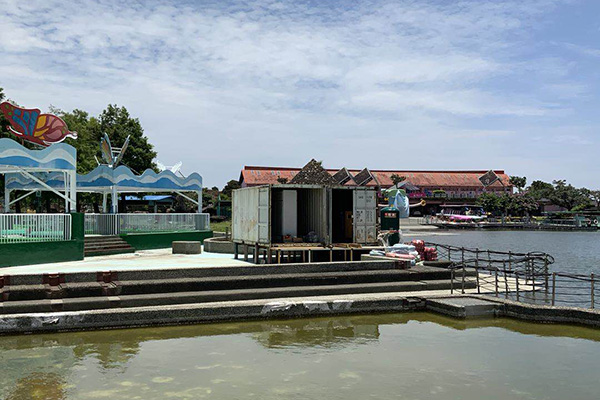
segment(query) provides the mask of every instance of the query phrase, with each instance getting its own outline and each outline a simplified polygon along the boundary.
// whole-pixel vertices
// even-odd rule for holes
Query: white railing
[[[118,218],[119,214],[85,214],[84,223],[84,233],[87,235],[117,235],[119,232],[119,222]]]
[[[147,214],[85,214],[85,235],[115,235],[125,233],[179,232],[183,232],[202,231],[210,229],[210,216],[206,213],[151,213]]]
[[[0,214],[0,244],[11,243],[39,242],[50,241],[66,241],[71,240],[71,214]]]

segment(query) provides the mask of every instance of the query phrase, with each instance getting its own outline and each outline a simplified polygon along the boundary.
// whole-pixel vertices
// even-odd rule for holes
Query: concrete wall
[[[0,244],[0,267],[38,264],[56,262],[82,260],[84,256],[84,214],[80,213],[72,213],[72,240],[68,241],[56,241],[42,242],[20,243]]]
[[[199,231],[195,232],[176,232],[125,234],[119,235],[136,250],[142,250],[166,248],[170,248],[173,241],[199,241],[203,242],[206,238],[214,237],[212,231]]]

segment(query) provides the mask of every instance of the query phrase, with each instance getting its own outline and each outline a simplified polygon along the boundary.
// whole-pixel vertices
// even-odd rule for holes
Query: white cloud
[[[485,118],[538,118],[569,110],[569,104],[558,102],[556,93],[584,94],[585,88],[564,80],[570,71],[556,58],[543,56],[523,58],[518,56],[535,21],[560,1],[540,0],[436,2],[375,1],[347,2],[211,1],[184,3],[93,1],[76,2],[0,0],[5,11],[0,16],[0,45],[2,84],[8,96],[25,105],[41,107],[50,103],[65,109],[82,108],[98,114],[109,102],[125,105],[141,122],[167,164],[183,158],[187,169],[200,170],[209,186],[236,176],[242,164],[279,163],[298,166],[316,153],[345,165],[342,154],[365,159],[358,163],[379,166],[376,154],[364,151],[368,137],[419,137],[427,142],[504,136],[497,132],[514,132],[513,127],[469,127],[469,120]],[[543,74],[547,86],[532,89],[503,83],[524,75]],[[422,161],[410,154],[402,163],[403,168]],[[434,167],[455,167],[450,159]],[[208,151],[209,146],[222,151]]]

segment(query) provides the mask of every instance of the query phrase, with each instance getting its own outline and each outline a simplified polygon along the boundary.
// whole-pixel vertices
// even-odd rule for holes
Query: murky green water
[[[600,392],[600,330],[577,327],[531,324],[504,319],[464,322],[428,314],[380,315],[297,320],[221,324],[8,337],[0,337],[0,397],[7,399],[282,399],[585,399],[597,399]]]

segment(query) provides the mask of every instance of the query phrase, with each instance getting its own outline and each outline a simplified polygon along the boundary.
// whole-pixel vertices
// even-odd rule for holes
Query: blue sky
[[[600,2],[592,0],[464,1],[194,1],[182,2],[128,1],[81,1],[73,2],[0,0],[0,86],[10,98],[25,106],[46,109],[50,104],[65,110],[81,108],[96,116],[110,103],[124,105],[139,119],[158,151],[160,161],[169,166],[183,160],[183,172],[201,172],[206,186],[223,185],[228,179],[237,178],[243,165],[301,166],[311,158],[323,160],[325,166],[382,169],[505,169],[509,174],[544,180],[565,179],[581,187],[600,188],[599,146]]]

